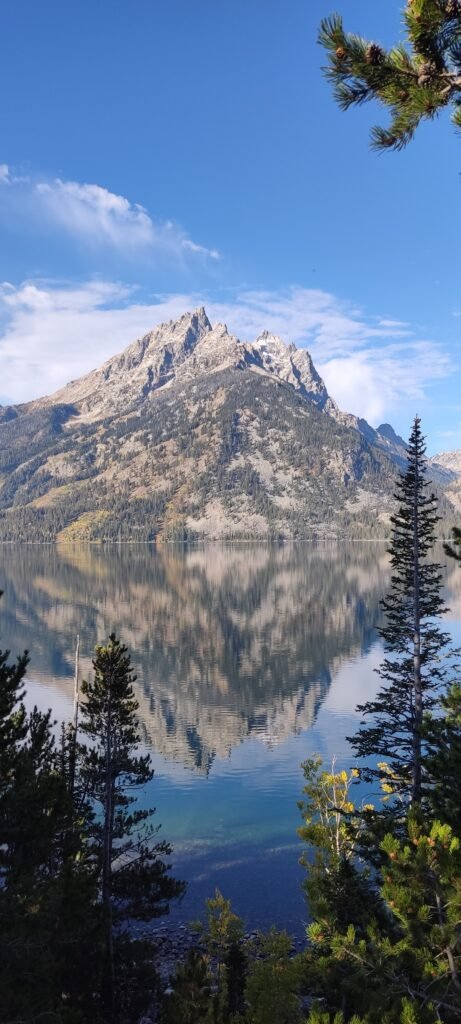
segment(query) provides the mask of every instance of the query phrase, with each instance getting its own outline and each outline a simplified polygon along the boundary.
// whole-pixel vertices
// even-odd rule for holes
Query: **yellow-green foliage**
[[[299,834],[314,847],[304,859],[307,870],[307,890],[313,920],[308,931],[310,943],[305,954],[305,982],[309,992],[323,1000],[308,1018],[308,1024],[334,1024],[340,1008],[345,1016],[341,1024],[350,1024],[356,1012],[362,1024],[432,1024],[439,1020],[451,1024],[461,1018],[461,985],[459,979],[461,964],[461,862],[460,839],[447,823],[425,817],[418,805],[409,815],[387,813],[388,832],[380,842],[377,831],[374,844],[379,855],[380,873],[369,877],[357,854],[362,821],[348,797],[353,774],[323,770],[319,759],[304,766],[307,783],[302,807],[305,824]],[[368,840],[373,838],[373,820],[368,816]]]
[[[355,1015],[347,1021],[345,1020],[344,1016],[341,1012],[331,1015],[327,1012],[324,1012],[320,1009],[315,1007],[311,1010],[306,1024],[364,1024],[363,1018],[360,1018]]]
[[[79,516],[80,517],[67,526],[58,534],[57,539],[60,543],[70,543],[87,540],[91,537],[92,529],[103,524],[110,514],[108,511],[100,510],[95,511],[86,512]]]
[[[52,488],[43,495],[33,500],[30,504],[36,508],[46,508],[56,504],[73,493],[78,489],[78,484],[76,483],[71,484],[67,483]]]
[[[232,943],[237,942],[243,937],[244,929],[242,920],[232,911],[231,902],[224,897],[217,887],[214,896],[206,900],[206,925],[198,921],[194,926],[206,948],[210,957],[223,957]]]
[[[357,768],[349,772],[344,770],[336,771],[334,760],[331,770],[324,770],[320,757],[304,761],[302,766],[305,780],[303,792],[306,798],[298,804],[305,824],[298,829],[299,836],[310,846],[322,851],[326,857],[337,858],[344,857],[348,859],[352,856],[354,848],[353,831],[350,826],[351,821],[358,831],[361,822],[355,811],[355,805],[351,799],[350,788],[358,776]]]

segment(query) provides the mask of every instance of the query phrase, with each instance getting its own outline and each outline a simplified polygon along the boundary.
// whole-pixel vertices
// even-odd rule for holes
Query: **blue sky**
[[[387,419],[406,436],[415,412],[421,414],[431,451],[461,447],[460,335],[461,329],[460,247],[461,143],[446,118],[424,128],[404,154],[375,155],[368,147],[368,128],[386,115],[373,105],[344,114],[337,110],[321,73],[322,53],[316,42],[320,18],[338,7],[349,27],[386,44],[400,33],[400,0],[384,4],[361,0],[145,0],[41,0],[3,0],[0,49],[0,401],[22,401],[50,391],[95,366],[159,322],[204,302],[212,319],[224,320],[236,334],[249,339],[265,326],[308,348],[338,404],[377,423]]]

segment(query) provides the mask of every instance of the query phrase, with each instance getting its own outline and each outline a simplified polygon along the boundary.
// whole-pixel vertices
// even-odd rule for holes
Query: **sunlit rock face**
[[[338,408],[307,352],[265,330],[255,341],[241,341],[223,324],[212,325],[203,307],[154,329],[101,366],[52,395],[21,406],[0,409],[0,541],[156,540],[160,544],[173,540],[238,538],[381,537],[388,533],[396,474],[406,463],[406,446],[387,423],[375,430],[366,421]],[[457,477],[452,468],[431,463],[433,482],[447,488]],[[451,488],[444,502],[451,515],[459,503],[459,488]]]
[[[198,538],[381,536],[387,532],[396,470],[405,459],[405,446],[389,427],[380,433],[353,415],[339,410],[314,366],[309,353],[265,331],[255,341],[241,341],[223,324],[212,325],[203,307],[154,329],[101,366],[46,398],[0,411],[0,541],[156,540],[160,543]]]
[[[387,559],[384,545],[255,546],[250,544],[231,548],[218,546],[190,551],[173,549],[158,552],[147,546],[102,549],[90,547],[6,549],[3,561],[2,589],[6,592],[0,606],[0,643],[20,652],[26,645],[31,651],[30,678],[50,685],[50,703],[56,688],[72,700],[75,640],[80,635],[81,675],[90,675],[93,646],[115,629],[131,651],[138,678],[136,686],[143,736],[156,752],[204,774],[216,759],[226,759],[234,748],[252,737],[272,748],[311,726],[341,664],[367,651],[375,637],[374,628],[380,616],[379,601],[386,589]]]

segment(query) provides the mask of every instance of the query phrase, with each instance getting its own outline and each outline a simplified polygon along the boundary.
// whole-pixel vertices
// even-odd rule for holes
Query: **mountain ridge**
[[[387,528],[396,471],[405,464],[406,445],[388,423],[375,430],[365,420],[340,410],[332,399],[307,350],[286,343],[270,331],[264,331],[252,342],[241,341],[222,324],[212,325],[203,306],[149,332],[100,366],[52,394],[22,405],[0,408],[0,539],[82,540],[121,539],[160,540],[247,536],[272,537],[328,536],[340,531],[370,532]],[[453,468],[431,466],[438,483],[447,484],[458,478]]]

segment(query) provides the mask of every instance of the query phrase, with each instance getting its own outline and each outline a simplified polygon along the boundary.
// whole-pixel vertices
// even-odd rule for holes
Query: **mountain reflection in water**
[[[156,752],[199,771],[208,772],[215,758],[226,758],[234,747],[254,733],[270,747],[311,726],[341,662],[357,652],[365,652],[372,642],[387,570],[384,545],[351,544],[343,546],[209,548],[189,551],[175,549],[158,552],[149,547],[71,548],[23,547],[3,550],[2,586],[5,591],[0,612],[0,641],[14,651],[31,650],[31,677],[45,684],[53,683],[70,694],[76,634],[81,634],[82,674],[90,673],[93,647],[114,629],[129,647],[138,676],[137,695],[145,738]]]
[[[298,801],[302,787],[301,760],[319,751],[328,760],[351,756],[345,737],[356,729],[355,704],[370,697],[379,683],[374,671],[382,657],[376,630],[389,577],[386,544],[349,542],[342,544],[262,546],[245,545],[156,551],[148,546],[75,547],[3,546],[0,558],[0,645],[16,654],[28,647],[31,657],[29,676],[30,699],[44,708],[51,706],[57,719],[71,715],[76,634],[80,634],[81,674],[90,674],[93,648],[115,630],[130,650],[138,679],[136,687],[143,738],[152,752],[156,777],[143,798],[147,806],[157,805],[163,834],[174,843],[174,870],[192,883],[183,906],[172,915],[187,920],[198,913],[202,900],[219,884],[254,927],[275,921],[299,931],[303,902],[299,892]],[[450,566],[447,580],[452,622],[461,618],[461,569]]]

